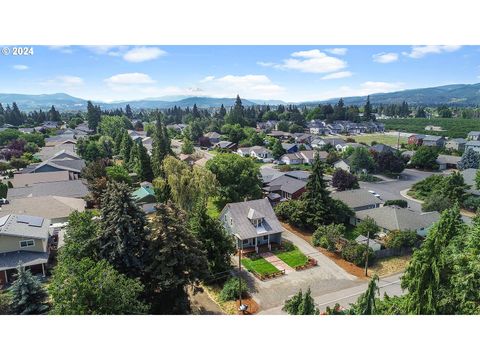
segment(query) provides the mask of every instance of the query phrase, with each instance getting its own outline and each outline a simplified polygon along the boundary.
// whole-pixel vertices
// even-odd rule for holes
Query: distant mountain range
[[[454,84],[435,87],[404,90],[395,92],[371,94],[370,97],[371,104],[385,104],[400,103],[405,101],[410,105],[437,105],[446,104],[454,106],[472,106],[480,104],[480,83],[475,84]],[[365,105],[366,96],[356,96],[343,98],[345,105]],[[336,98],[327,100],[301,103],[303,105],[310,105],[330,103],[336,103],[340,98]]]
[[[480,83],[475,84],[457,84],[426,88],[405,90],[395,92],[371,94],[370,99],[373,104],[383,104],[400,103],[405,100],[411,105],[436,105],[445,104],[461,106],[480,105]],[[192,97],[166,96],[166,97],[108,103],[92,101],[105,109],[124,107],[128,104],[134,109],[169,108],[175,106],[184,108],[191,107],[195,104],[201,108],[219,107],[223,105],[229,107],[234,104],[235,98]],[[0,94],[0,104],[10,104],[15,101],[21,110],[27,111],[50,108],[53,104],[59,110],[82,110],[86,109],[87,100],[71,96],[64,93],[56,93],[54,94],[33,95],[19,94]],[[242,103],[247,106],[268,104],[273,105],[288,104],[286,101],[276,100],[242,99]],[[365,103],[366,96],[356,96],[354,97],[344,97],[345,105],[361,105]],[[297,103],[299,105],[313,106],[317,104],[336,103],[339,98],[332,99]]]

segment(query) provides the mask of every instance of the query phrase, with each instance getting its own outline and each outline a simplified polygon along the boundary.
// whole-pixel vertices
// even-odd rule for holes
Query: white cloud
[[[98,55],[121,56],[128,48],[127,46],[120,46],[100,45],[93,45],[89,46],[85,47],[92,52],[97,55]]]
[[[258,61],[257,64],[261,66],[267,67],[271,67],[275,66],[275,63],[273,62],[268,62]]]
[[[340,71],[342,72],[337,72],[326,75],[321,78],[323,80],[338,79],[350,77],[353,75],[350,71]]]
[[[84,83],[83,79],[77,76],[63,75],[62,76],[58,76],[52,79],[47,80],[41,83],[43,85],[52,88],[54,92],[56,88],[73,88],[78,87],[84,84]]]
[[[215,77],[213,76],[207,76],[201,80],[200,79],[200,83],[206,82],[214,80]]]
[[[155,82],[149,75],[142,73],[123,73],[121,74],[114,75],[104,80],[107,84],[112,85],[132,85],[147,84],[151,84]]]
[[[13,65],[13,69],[18,70],[28,70],[29,68],[29,66],[24,65],[20,65],[20,64],[18,65]]]
[[[283,60],[283,63],[274,65],[275,68],[297,70],[301,72],[312,73],[326,73],[338,71],[347,67],[347,63],[343,60],[326,54],[317,49],[295,52],[291,54],[291,58]]]
[[[383,53],[374,54],[372,57],[374,62],[383,63],[389,63],[394,62],[398,60],[399,56],[397,53],[392,53],[394,52],[387,53],[383,52]]]
[[[129,62],[142,62],[156,59],[160,57],[165,55],[166,53],[165,51],[159,48],[155,47],[136,47],[126,52],[123,56],[123,59]]]
[[[346,54],[348,50],[347,48],[333,48],[329,49],[325,49],[326,52],[336,55],[346,55]]]
[[[285,89],[281,86],[272,82],[266,75],[254,75],[250,74],[241,76],[233,75],[227,75],[219,78],[211,76],[203,79],[204,91],[211,96],[230,97],[240,94],[240,96],[250,98],[270,98],[284,93]]]
[[[415,58],[416,59],[421,58],[429,54],[439,54],[447,52],[453,52],[459,50],[462,46],[454,45],[442,45],[444,46],[436,45],[428,45],[426,46],[412,46],[411,52],[402,52],[402,54],[411,58]]]

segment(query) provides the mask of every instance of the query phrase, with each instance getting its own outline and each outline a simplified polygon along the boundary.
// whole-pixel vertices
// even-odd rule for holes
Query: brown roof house
[[[263,199],[227,204],[223,209],[220,215],[220,219],[227,232],[234,237],[237,249],[254,249],[257,253],[262,245],[271,249],[271,243],[281,244],[283,228],[278,220],[268,199]]]

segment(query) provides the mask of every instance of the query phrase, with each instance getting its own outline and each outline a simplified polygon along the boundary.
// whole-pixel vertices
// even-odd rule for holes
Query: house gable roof
[[[375,205],[375,206],[384,203],[376,197],[365,189],[356,189],[352,190],[338,191],[330,194],[333,199],[339,200],[343,202],[351,208],[353,209],[361,207]]]

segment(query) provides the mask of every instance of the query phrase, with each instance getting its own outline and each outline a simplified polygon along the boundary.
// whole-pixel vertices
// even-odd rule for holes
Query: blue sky
[[[457,83],[480,83],[480,46],[342,46],[94,46],[90,47],[80,46],[34,46],[34,56],[0,55],[0,93],[41,94],[63,92],[86,99],[106,101],[131,100],[148,98],[198,96],[232,97],[239,93],[241,97],[252,99],[278,99],[288,101],[319,100],[342,96],[365,95],[373,93]]]

